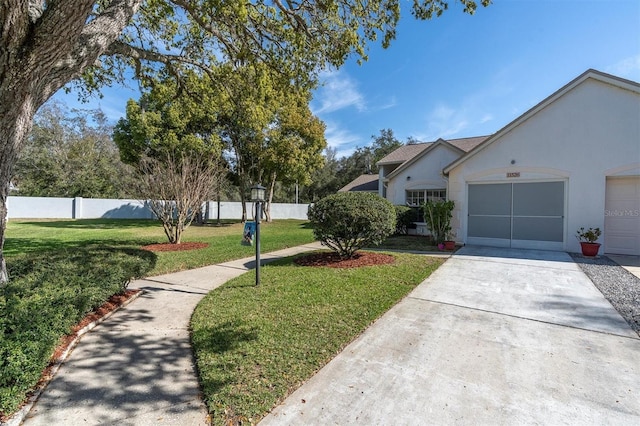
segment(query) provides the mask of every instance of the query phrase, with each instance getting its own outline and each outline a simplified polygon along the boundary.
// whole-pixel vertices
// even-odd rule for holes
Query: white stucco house
[[[473,149],[488,137],[478,137],[446,140],[440,139],[434,142],[410,144],[402,146],[380,160],[377,164],[379,168],[379,194],[397,205],[419,206],[428,199],[446,199],[447,180],[442,172],[444,167]]]
[[[396,205],[406,205],[412,207],[418,207],[428,200],[447,200],[447,179],[443,174],[443,168],[473,149],[485,140],[488,136],[446,140],[442,139],[432,142],[411,144],[400,147],[383,158],[377,164],[379,169],[378,178],[378,194]],[[426,235],[430,232],[419,216],[416,208],[416,230],[411,232],[421,235]]]
[[[403,146],[379,161],[378,193],[396,205],[419,206],[429,199],[449,199],[456,202],[452,225],[457,243],[522,248],[531,248],[580,252],[580,247],[575,235],[579,227],[602,229],[600,253],[640,255],[640,84],[594,70],[588,70],[491,136],[436,141]],[[417,219],[417,234],[429,234],[427,227]]]
[[[456,205],[452,224],[458,243],[524,248],[534,248],[580,252],[579,245],[575,235],[578,228],[598,227],[604,232],[599,241],[603,244],[600,253],[640,255],[640,84],[593,70],[588,70],[485,140],[465,155],[454,160],[443,168],[443,183],[447,182],[447,195]],[[399,180],[414,181],[415,170],[407,166]],[[399,201],[401,197],[397,189],[387,190],[387,198]]]

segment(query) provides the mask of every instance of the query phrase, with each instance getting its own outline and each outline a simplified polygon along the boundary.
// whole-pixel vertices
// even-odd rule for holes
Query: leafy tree
[[[378,174],[378,169],[376,163],[384,157],[402,145],[400,141],[396,139],[391,129],[382,129],[379,136],[371,135],[372,143],[370,146],[360,147],[349,157],[344,157],[341,161],[341,170],[340,175],[342,178],[341,187],[363,174]]]
[[[373,141],[371,148],[371,152],[373,161],[372,169],[376,174],[378,170],[376,163],[384,157],[403,145],[394,135],[392,129],[381,129],[379,136],[372,135],[371,137]]]
[[[307,202],[315,202],[329,195],[337,192],[343,185],[340,184],[342,180],[339,175],[340,165],[340,161],[337,157],[337,148],[326,147],[324,157],[324,165],[319,169],[312,173],[310,184],[302,188],[301,195],[301,199]]]
[[[138,191],[148,202],[150,208],[162,223],[170,243],[179,245],[182,233],[192,222],[200,211],[203,203],[212,195],[220,195],[226,176],[226,170],[221,159],[222,147],[217,130],[215,96],[211,96],[211,86],[207,84],[207,80],[191,74],[179,87],[174,80],[156,82],[150,91],[142,96],[139,102],[129,101],[127,107],[127,117],[119,120],[113,135],[119,148],[122,159],[138,168]],[[197,92],[201,96],[197,99],[191,94]]]
[[[323,165],[322,151],[326,146],[326,141],[324,135],[325,126],[323,122],[312,114],[309,108],[309,95],[305,93],[289,92],[288,96],[283,97],[283,103],[277,111],[275,119],[269,126],[266,139],[266,146],[263,152],[262,168],[267,176],[269,193],[266,205],[265,212],[268,221],[271,221],[270,208],[273,198],[276,182],[279,181],[284,184],[300,184],[305,185],[311,182],[311,173]]]
[[[116,198],[132,196],[133,171],[120,161],[117,148],[110,137],[111,129],[102,111],[70,111],[58,102],[46,104],[36,117],[33,129],[17,162],[13,180],[19,190],[18,194],[26,196],[70,197]]]
[[[192,152],[200,156],[208,156],[216,158],[220,155],[221,143],[218,133],[216,96],[207,77],[202,78],[191,74],[179,84],[173,78],[154,82],[152,88],[141,96],[140,101],[129,100],[126,109],[126,117],[119,120],[114,129],[113,138],[119,150],[122,160],[128,164],[137,165],[143,157],[148,157],[160,159],[168,155],[183,152]]]
[[[303,189],[303,199],[309,202],[313,202],[337,191],[362,174],[378,174],[376,163],[385,156],[394,150],[403,145],[400,141],[396,139],[391,129],[382,129],[379,136],[371,135],[372,142],[370,146],[358,147],[352,155],[337,159],[335,148],[329,148],[325,149],[325,160],[323,168],[316,171],[312,177],[312,183]]]
[[[394,232],[396,227],[396,213],[393,205],[385,199],[375,194],[363,192],[341,192],[325,197],[309,208],[308,216],[314,231],[314,236],[325,245],[335,251],[343,258],[351,258],[361,248],[367,245],[377,245]]]
[[[225,1],[148,0],[106,0],[102,1],[82,0],[57,1],[35,0],[7,0],[0,3],[0,126],[3,130],[0,134],[0,284],[8,280],[2,251],[6,224],[6,202],[14,166],[32,126],[35,113],[54,93],[78,77],[83,77],[85,90],[96,90],[103,84],[114,84],[125,79],[124,67],[131,67],[142,81],[162,70],[177,75],[181,70],[197,67],[207,71],[220,61],[265,62],[289,76],[300,85],[313,85],[318,69],[326,65],[340,66],[349,54],[355,53],[366,59],[366,44],[382,35],[382,44],[386,47],[395,36],[395,27],[400,15],[399,0],[373,0],[363,7],[353,0],[330,0],[321,2],[266,0],[247,2]],[[416,0],[413,6],[414,16],[424,19],[441,14],[448,6],[447,0]],[[459,0],[469,14],[477,8],[475,0]],[[491,0],[480,0],[485,6]]]
[[[262,179],[262,172],[261,163],[265,147],[266,133],[275,119],[280,102],[284,92],[284,82],[277,77],[275,73],[263,64],[257,65],[233,67],[226,66],[221,68],[226,71],[221,79],[223,87],[220,103],[221,109],[219,116],[220,135],[227,149],[230,153],[230,163],[239,187],[242,206],[242,222],[247,219],[246,201],[248,188],[255,183],[260,183]]]

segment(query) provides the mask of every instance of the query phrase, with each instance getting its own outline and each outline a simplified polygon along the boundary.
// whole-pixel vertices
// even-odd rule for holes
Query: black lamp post
[[[256,224],[255,243],[256,251],[256,286],[258,286],[260,282],[260,225],[262,213],[262,205],[265,200],[265,188],[259,184],[255,184],[251,189],[251,201],[255,202],[256,212],[255,222]]]

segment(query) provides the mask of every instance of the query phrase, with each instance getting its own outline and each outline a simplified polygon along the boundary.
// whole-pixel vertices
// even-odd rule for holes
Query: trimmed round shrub
[[[325,245],[335,251],[343,258],[353,257],[356,251],[365,246],[377,245],[394,232],[396,224],[396,214],[394,206],[388,201],[373,193],[357,192],[343,192],[327,196],[319,201],[309,208],[308,217],[311,223],[315,237]]]

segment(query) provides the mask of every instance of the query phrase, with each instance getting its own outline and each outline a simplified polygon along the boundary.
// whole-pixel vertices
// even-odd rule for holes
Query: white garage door
[[[564,209],[565,203],[564,182],[536,182],[526,183],[470,184],[468,194],[468,212],[467,243],[472,244],[520,248],[532,248],[556,250],[562,250],[564,237]]]
[[[629,177],[625,178],[608,178],[606,186],[605,211],[605,237],[604,244],[606,253],[636,255],[640,255],[640,177]]]

